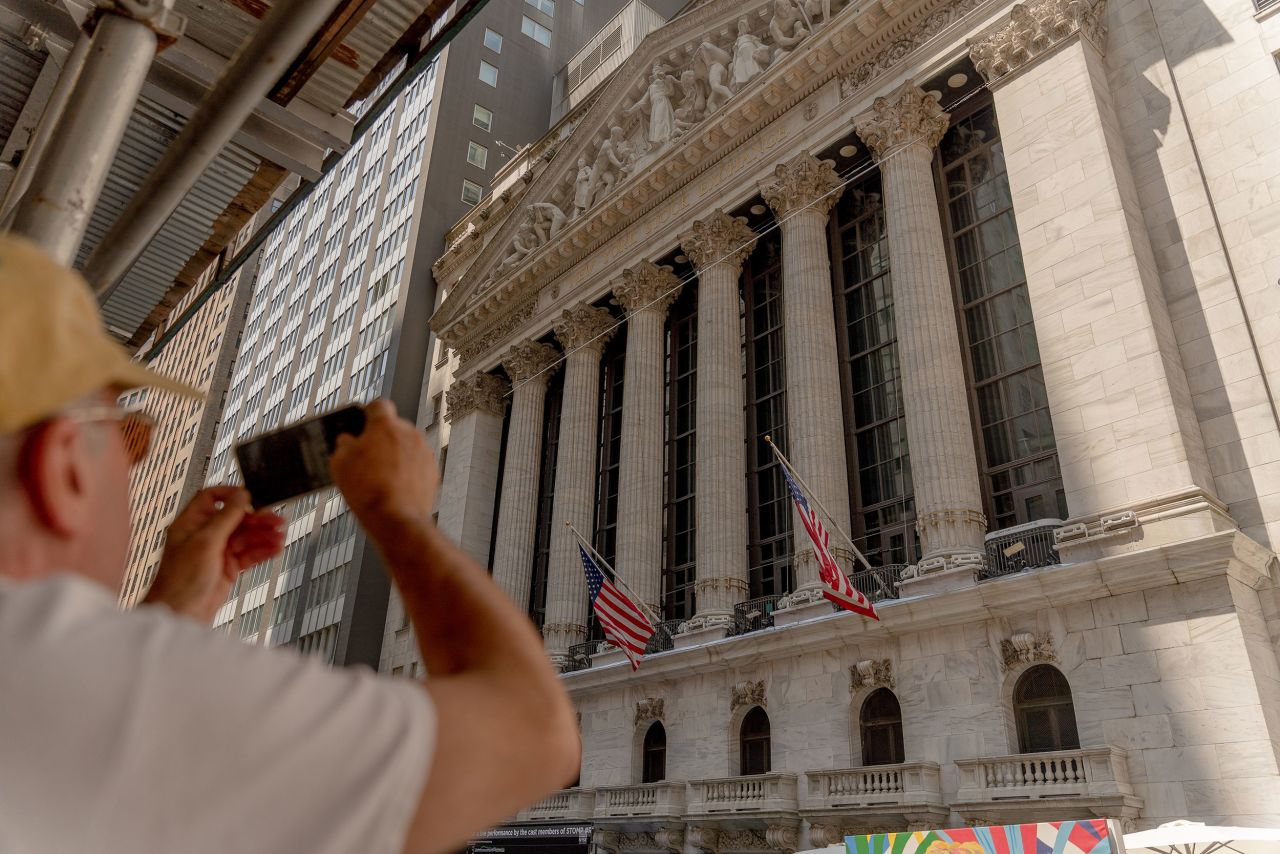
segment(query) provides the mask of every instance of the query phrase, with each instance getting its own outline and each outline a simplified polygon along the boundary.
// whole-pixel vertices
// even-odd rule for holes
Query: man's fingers
[[[247,502],[232,500],[225,503],[221,510],[216,513],[196,535],[204,537],[220,545],[225,545],[244,519],[249,509]]]
[[[393,402],[386,399],[378,399],[371,402],[365,407],[366,421],[371,420],[390,420],[395,418],[397,414],[397,410]]]
[[[169,540],[179,540],[194,533],[202,527],[205,521],[216,513],[219,505],[236,502],[247,503],[247,492],[239,487],[231,486],[217,486],[204,489],[196,493],[188,504],[178,515],[169,528]]]

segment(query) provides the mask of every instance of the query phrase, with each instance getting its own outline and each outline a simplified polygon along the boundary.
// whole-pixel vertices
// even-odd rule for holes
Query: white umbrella
[[[1161,825],[1155,829],[1124,835],[1124,843],[1127,854],[1135,854],[1144,850],[1153,854],[1226,854],[1280,854],[1280,828],[1252,827],[1230,827],[1208,826],[1202,823],[1185,821],[1175,821]]]

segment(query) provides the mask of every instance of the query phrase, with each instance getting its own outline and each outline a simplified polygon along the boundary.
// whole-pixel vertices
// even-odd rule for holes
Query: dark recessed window
[[[901,708],[896,696],[888,689],[882,688],[873,692],[863,703],[860,716],[860,727],[863,757],[863,764],[869,766],[876,765],[897,764],[904,761],[904,753]]]
[[[1036,665],[1021,675],[1014,689],[1014,708],[1017,725],[1020,752],[1027,753],[1074,749],[1079,748],[1079,738],[1069,683],[1058,669],[1050,665]]]
[[[666,557],[663,586],[663,620],[691,619],[696,611],[695,592],[696,570],[696,454],[697,287],[691,283],[687,285],[668,313],[667,362],[667,500]]]
[[[768,773],[771,769],[771,737],[770,722],[766,712],[758,706],[749,711],[743,721],[740,734],[740,766],[742,775],[754,775]]]
[[[664,726],[661,722],[655,721],[646,733],[643,745],[643,770],[642,783],[650,783],[665,780],[666,735]]]

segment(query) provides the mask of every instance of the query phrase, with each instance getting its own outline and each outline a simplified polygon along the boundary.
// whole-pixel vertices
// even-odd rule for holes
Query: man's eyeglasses
[[[127,410],[110,406],[69,409],[58,416],[81,423],[90,423],[108,421],[118,421],[127,454],[131,465],[136,465],[144,459],[149,451],[156,422],[153,416],[140,410]]]

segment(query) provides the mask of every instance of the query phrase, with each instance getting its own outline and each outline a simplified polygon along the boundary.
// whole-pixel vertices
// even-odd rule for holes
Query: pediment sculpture
[[[489,277],[500,279],[518,268],[570,224],[615,193],[620,186],[715,113],[830,20],[842,0],[772,0],[769,4],[737,18],[731,40],[714,32],[694,36],[662,52],[656,60],[634,57],[635,64],[648,61],[643,91],[632,89],[602,122],[583,119],[575,132],[590,133],[589,123],[598,136],[563,173],[558,184],[544,199],[527,205]],[[682,71],[673,69],[664,58],[679,57],[686,64]],[[661,43],[666,27],[646,37]]]

